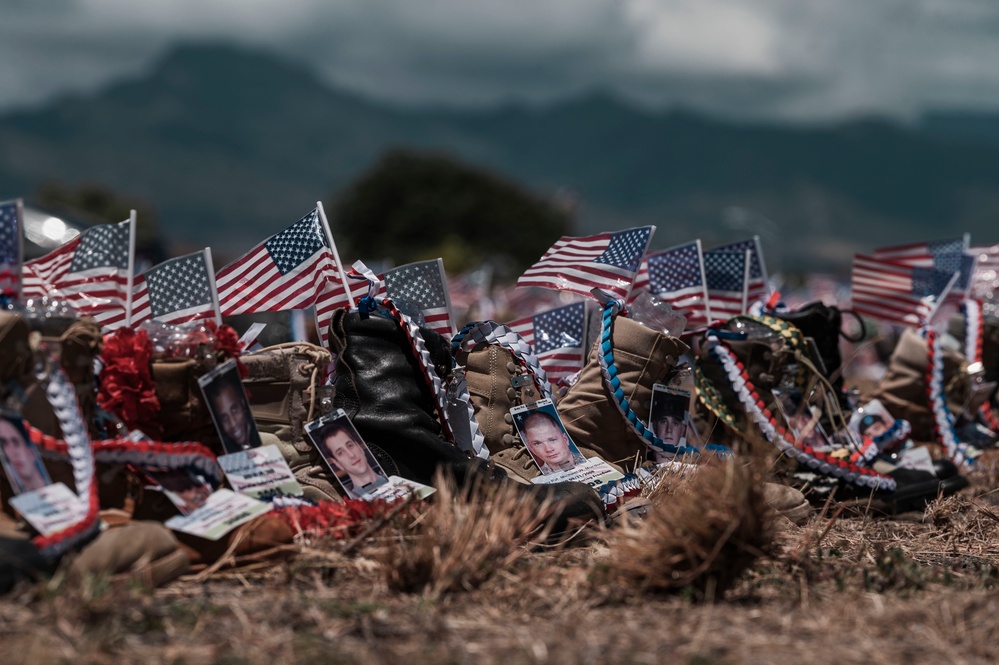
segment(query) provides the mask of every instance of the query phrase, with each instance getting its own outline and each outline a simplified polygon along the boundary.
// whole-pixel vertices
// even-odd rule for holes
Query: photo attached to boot
[[[214,489],[202,475],[191,469],[186,468],[146,470],[144,474],[149,482],[152,488],[162,492],[178,509],[182,515],[188,515],[204,504],[212,493]]]
[[[261,441],[235,359],[231,359],[198,379],[207,406],[226,453],[233,453],[260,447]]]
[[[700,447],[701,441],[690,414],[692,395],[690,391],[673,386],[658,383],[653,385],[653,392],[649,419],[650,427],[654,435],[667,444],[679,447],[687,446]],[[655,462],[666,462],[672,460],[657,451],[649,451]]]
[[[820,422],[822,413],[819,407],[809,404],[802,391],[796,389],[782,390],[773,388],[772,392],[776,401],[777,408],[795,439],[797,445],[807,445],[818,451],[828,451],[834,448]]]
[[[587,462],[585,458],[567,433],[551,400],[546,399],[533,403],[514,407],[510,410],[517,430],[528,451],[537,464],[542,474],[549,474],[572,469]]]
[[[0,462],[15,495],[43,488],[51,484],[51,479],[41,459],[38,449],[30,440],[21,418],[11,413],[0,413]]]
[[[389,478],[342,409],[338,409],[335,413],[327,415],[305,425],[306,433],[311,443],[315,447],[324,463],[340,483],[348,497],[356,499],[361,498],[389,482]]]

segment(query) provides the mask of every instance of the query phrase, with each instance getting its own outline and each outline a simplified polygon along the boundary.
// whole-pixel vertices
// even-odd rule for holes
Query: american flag
[[[916,267],[865,255],[854,255],[851,275],[852,297],[852,308],[858,314],[901,325],[918,326],[925,322],[933,309],[934,302],[953,277],[953,273],[930,267]]]
[[[350,305],[340,275],[340,268],[317,207],[285,230],[267,239],[242,257],[224,267],[216,277],[222,315],[230,315],[302,309],[314,305],[316,309],[317,325],[325,342],[329,319],[336,308]]]
[[[217,322],[221,322],[209,247],[201,251],[168,260],[150,268],[135,279],[131,321],[133,326],[149,318],[172,324],[178,324],[208,318],[215,318]]]
[[[708,324],[706,281],[700,240],[692,242],[655,253],[647,254],[634,284],[629,302],[633,301],[641,292],[646,291],[656,295],[686,316],[688,328]]]
[[[82,316],[91,316],[106,329],[114,329],[127,323],[128,294],[132,287],[131,268],[133,246],[134,221],[130,219],[119,223],[92,227],[45,256],[28,262],[24,266],[24,297],[58,296],[65,299]]]
[[[587,314],[585,302],[579,302],[543,312],[511,322],[508,326],[532,345],[542,367],[548,375],[550,381],[554,383],[581,370],[585,359],[585,349]]]
[[[392,299],[400,310],[405,312],[418,310],[423,316],[426,327],[449,338],[455,334],[449,293],[442,259],[438,258],[404,265],[386,271],[383,278],[385,294]]]
[[[562,237],[530,268],[517,281],[517,287],[536,286],[573,292],[588,296],[594,287],[598,287],[618,298],[626,299],[629,293],[654,230],[655,226],[647,226],[611,233],[604,233],[583,237]]]
[[[744,251],[730,251],[710,250],[703,253],[706,281],[711,317],[715,320],[726,320],[734,316],[746,313],[743,306],[753,301],[748,298],[748,290],[746,286],[746,270],[748,254]]]
[[[0,296],[9,297],[15,299],[19,298],[21,287],[23,244],[23,228],[20,210],[20,201],[11,201],[0,204]]]
[[[968,251],[968,236],[961,238],[916,243],[873,249],[873,257],[892,261],[907,266],[936,269],[951,275],[955,272],[960,272],[959,277],[948,296],[953,299],[959,299],[967,294],[970,289],[976,261],[974,253]]]
[[[761,244],[758,235],[749,239],[712,248],[709,252],[732,252],[745,253],[748,249],[750,262],[749,269],[749,280],[746,286],[747,297],[746,301],[749,307],[759,301],[765,301],[770,295],[769,277],[766,268]],[[716,296],[712,292],[709,276],[708,292],[712,317],[716,319],[732,317],[733,304],[728,301],[729,297],[720,293],[719,310],[716,313]],[[708,252],[704,252],[705,265],[707,270],[708,258]],[[741,294],[738,305],[741,310]]]

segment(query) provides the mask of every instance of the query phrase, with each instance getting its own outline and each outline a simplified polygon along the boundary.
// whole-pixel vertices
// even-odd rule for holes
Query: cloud
[[[195,39],[222,39],[269,48],[309,63],[329,81],[370,96],[401,103],[472,105],[512,101],[543,102],[594,89],[610,90],[653,105],[684,104],[731,116],[821,119],[871,112],[908,116],[930,106],[999,107],[999,4],[991,0],[838,0],[834,2],[802,2],[798,0],[512,0],[490,3],[468,0],[192,0],[137,2],[132,0],[7,0],[0,36],[0,104],[30,104],[64,91],[84,91],[145,67],[172,42]]]

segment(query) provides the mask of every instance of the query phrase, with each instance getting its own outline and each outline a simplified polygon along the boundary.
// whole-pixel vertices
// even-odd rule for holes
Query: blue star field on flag
[[[594,262],[613,266],[637,272],[652,232],[652,227],[640,227],[634,229],[613,233],[608,247]]]
[[[657,254],[649,255],[647,259],[649,275],[649,290],[653,293],[660,293],[673,292],[702,285],[702,278],[699,247],[696,241],[670,251]]]
[[[584,342],[585,303],[581,302],[541,313],[533,317],[534,337],[534,349],[536,354],[540,355],[553,350],[561,348],[581,347]]]
[[[323,247],[328,247],[317,210],[313,211],[285,230],[269,238],[264,244],[281,275],[285,275],[300,266],[312,257]]]
[[[199,252],[194,254],[168,261],[151,268],[144,273],[151,315],[154,319],[174,312],[211,304],[212,297],[210,284],[203,254]]]

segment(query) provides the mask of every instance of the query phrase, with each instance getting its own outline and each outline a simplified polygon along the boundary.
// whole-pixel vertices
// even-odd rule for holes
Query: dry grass
[[[612,561],[624,565],[633,554],[621,549],[621,540],[641,535],[608,532],[597,542],[551,550],[497,543],[492,555],[476,563],[459,559],[474,550],[455,537],[473,532],[461,515],[472,507],[445,500],[387,524],[361,541],[318,540],[302,546],[298,558],[266,568],[244,567],[222,570],[202,581],[192,575],[152,592],[126,584],[106,583],[75,590],[60,585],[27,587],[0,600],[0,660],[6,665],[26,663],[260,664],[283,663],[567,663],[605,661],[632,663],[845,663],[989,663],[999,661],[999,522],[989,477],[996,461],[990,457],[962,495],[933,502],[926,513],[892,519],[838,511],[834,504],[801,527],[778,524],[770,555],[756,558],[716,603],[692,602],[693,593],[651,593],[633,581],[619,584],[628,603],[610,597],[597,572]],[[404,545],[414,552],[432,552],[433,570],[445,571],[447,564],[487,569],[474,585],[440,579],[435,593],[405,594],[389,588],[387,548]],[[711,484],[698,472],[660,494],[662,507],[692,520],[698,506],[704,519],[724,523],[710,514],[707,496],[737,497],[738,480]],[[440,525],[431,529],[429,520],[438,507]],[[433,555],[438,538],[452,540]]]
[[[551,505],[546,503],[541,506],[511,485],[504,486],[497,490],[478,483],[459,491],[450,480],[438,475],[436,485],[439,489],[434,501],[409,529],[397,531],[378,556],[389,589],[408,593],[421,592],[433,599],[449,592],[475,590],[498,571],[508,569],[527,552],[525,545],[529,540],[544,541],[550,529],[544,518],[550,511]]]
[[[733,459],[708,466],[671,484],[672,492],[659,492],[655,497],[657,504],[643,524],[628,523],[606,535],[608,550],[597,564],[598,577],[603,577],[612,588],[643,592],[664,592],[690,589],[699,597],[713,598],[724,594],[754,561],[768,552],[773,540],[772,514],[764,499],[762,477],[759,471]]]

